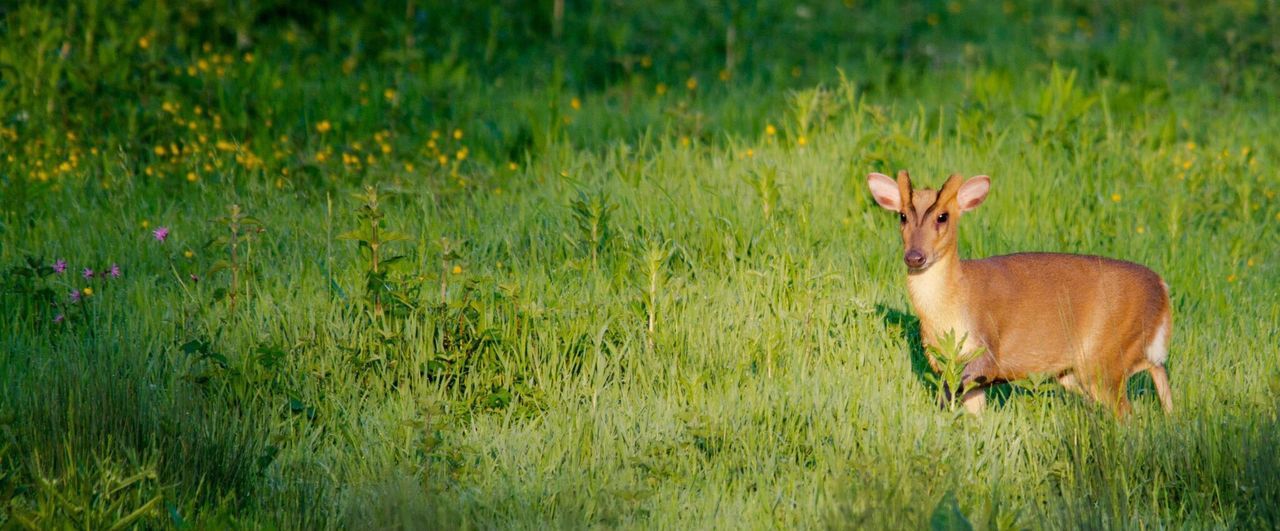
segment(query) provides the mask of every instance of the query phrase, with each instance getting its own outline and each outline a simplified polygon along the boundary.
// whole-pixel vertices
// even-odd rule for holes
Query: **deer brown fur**
[[[994,382],[1019,379],[1035,374],[1054,375],[1066,388],[1079,391],[1108,406],[1120,417],[1130,409],[1125,390],[1128,377],[1143,370],[1149,371],[1164,411],[1172,412],[1172,399],[1165,365],[1172,322],[1167,286],[1155,272],[1138,264],[1103,257],[1052,253],[1021,253],[974,260],[960,260],[957,248],[957,230],[960,217],[983,203],[990,188],[990,178],[978,175],[966,181],[953,174],[939,190],[913,189],[908,173],[902,170],[896,180],[875,172],[868,177],[868,185],[878,205],[899,213],[910,301],[920,322],[922,341],[935,348],[942,335],[952,330],[957,338],[967,337],[962,349],[966,354],[980,348],[986,351],[966,366],[963,375],[963,401],[968,410],[979,413],[985,402],[984,387]]]

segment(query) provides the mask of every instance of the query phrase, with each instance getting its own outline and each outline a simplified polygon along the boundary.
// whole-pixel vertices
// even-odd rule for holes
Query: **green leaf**
[[[220,235],[213,238],[208,241],[205,246],[207,248],[211,248],[224,247],[229,245],[230,241],[228,237],[224,235]]]
[[[366,242],[371,239],[368,235],[366,229],[357,229],[345,232],[335,237],[340,240],[351,240],[364,241]]]
[[[220,354],[214,353],[206,353],[201,356],[201,358],[212,362],[216,364],[225,369],[230,365],[226,357]]]
[[[206,272],[205,277],[211,277],[216,273],[226,269],[230,268],[230,264],[227,260],[220,259],[213,263]]]
[[[265,369],[273,369],[279,365],[281,361],[285,358],[286,354],[283,349],[278,347],[266,346],[260,346],[257,350],[256,362]]]
[[[380,260],[380,265],[386,267],[392,266],[393,265],[404,261],[406,257],[402,255],[397,255],[393,256],[386,257]]]
[[[175,528],[181,529],[185,529],[188,524],[178,511],[177,507],[170,502],[166,502],[167,511],[171,522]]]
[[[345,300],[348,298],[346,293],[341,287],[335,280],[331,278],[330,281],[330,286],[331,290],[337,294],[340,299]]]
[[[206,350],[206,345],[202,342],[198,340],[192,340],[183,344],[180,348],[184,353],[188,355]]]
[[[379,235],[382,242],[411,241],[414,239],[409,235],[402,233],[393,231],[389,231]]]
[[[932,531],[972,531],[973,527],[960,509],[954,492],[948,491],[934,509],[929,522],[929,526]]]

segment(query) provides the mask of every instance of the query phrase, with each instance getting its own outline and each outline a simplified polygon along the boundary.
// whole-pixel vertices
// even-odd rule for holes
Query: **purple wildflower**
[[[62,322],[65,317],[62,313],[58,313],[53,319],[53,323],[57,324]]]
[[[85,279],[89,279],[93,278],[94,274],[94,271],[90,268],[86,268],[83,270],[82,275]]]
[[[112,278],[119,278],[121,275],[121,271],[118,265],[113,263],[108,271],[108,275]]]
[[[160,227],[152,232],[157,241],[164,242],[167,238],[170,232],[167,227]]]
[[[63,259],[58,259],[52,266],[55,273],[60,274],[64,273],[68,266],[67,262]]]
[[[81,297],[81,293],[77,290],[73,290],[70,295],[70,299],[72,303],[76,303],[80,301]]]

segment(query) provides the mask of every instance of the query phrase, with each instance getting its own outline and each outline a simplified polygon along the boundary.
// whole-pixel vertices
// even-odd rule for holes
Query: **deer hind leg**
[[[1126,382],[1128,374],[1123,370],[1116,370],[1112,367],[1095,367],[1088,369],[1092,377],[1085,379],[1081,386],[1091,399],[1108,407],[1119,418],[1123,419],[1130,410],[1130,405],[1126,395]]]
[[[1148,369],[1151,377],[1156,388],[1157,394],[1162,407],[1166,414],[1171,414],[1173,411],[1173,407],[1170,386],[1166,369],[1163,365],[1153,365]]]

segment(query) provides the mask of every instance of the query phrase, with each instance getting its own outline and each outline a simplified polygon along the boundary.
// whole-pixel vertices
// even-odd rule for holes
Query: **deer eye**
[[[904,213],[900,213],[900,223],[904,225],[907,221],[907,217]]]
[[[945,212],[940,214],[936,218],[938,223],[946,223],[948,219],[948,213]]]

